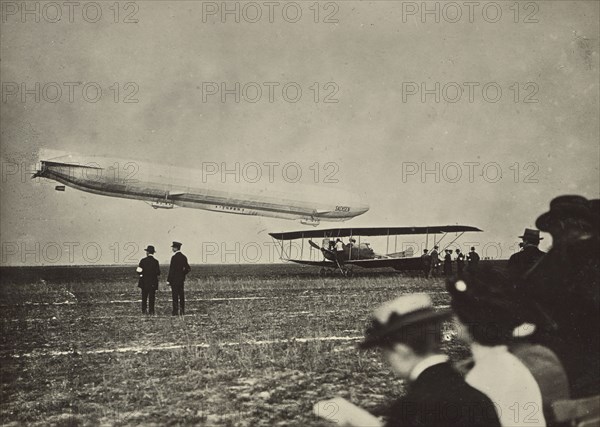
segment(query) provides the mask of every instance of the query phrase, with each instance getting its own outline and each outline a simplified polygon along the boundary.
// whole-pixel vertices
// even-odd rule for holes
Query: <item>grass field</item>
[[[3,268],[0,290],[1,302],[1,416],[2,424],[52,425],[333,425],[311,414],[315,401],[340,395],[377,414],[387,402],[403,394],[403,384],[392,375],[377,352],[358,352],[355,345],[362,336],[370,311],[379,303],[404,293],[429,292],[438,307],[449,304],[442,279],[407,277],[394,273],[356,275],[352,278],[318,277],[312,269],[287,265],[257,266],[195,266],[186,283],[186,317],[170,317],[170,289],[162,282],[157,297],[157,317],[142,317],[139,291],[133,267]],[[466,354],[449,331],[447,345],[452,357]]]

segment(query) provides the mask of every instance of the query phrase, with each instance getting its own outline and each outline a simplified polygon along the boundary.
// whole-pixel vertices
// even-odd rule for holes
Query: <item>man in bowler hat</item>
[[[471,247],[469,253],[467,254],[468,270],[472,271],[478,268],[480,257],[478,253],[476,252],[475,247]]]
[[[600,336],[597,329],[600,322],[600,239],[598,233],[598,214],[596,202],[577,195],[566,195],[554,198],[550,203],[550,210],[537,218],[536,225],[539,229],[551,233],[553,240],[553,245],[550,251],[522,278],[520,286],[524,295],[536,306],[547,321],[535,336],[539,341],[554,350],[564,365],[569,378],[572,398],[586,397],[597,394],[600,387]]]
[[[520,277],[533,267],[545,253],[538,248],[538,246],[543,237],[540,237],[540,230],[526,228],[522,236],[519,236],[522,240],[521,250],[510,257],[508,263],[508,268],[511,275],[516,278]]]
[[[403,296],[384,304],[375,310],[364,340],[360,345],[361,349],[379,348],[394,372],[409,383],[407,394],[392,404],[386,416],[386,426],[499,426],[499,421],[492,402],[482,393],[467,384],[459,372],[454,369],[442,351],[442,322],[452,317],[448,309],[435,310],[430,297],[425,294],[414,294]],[[336,413],[336,418],[348,416],[341,424],[352,425],[377,425],[378,419],[365,411],[346,411],[342,409]],[[340,397],[331,403],[343,403]]]
[[[172,315],[184,315],[185,306],[184,285],[185,277],[191,270],[186,256],[180,252],[182,243],[174,241],[171,247],[174,253],[172,256],[168,274],[167,283],[170,287],[171,285],[173,306]]]
[[[147,256],[140,260],[138,267],[136,270],[140,276],[139,279],[138,285],[142,290],[142,313],[153,315],[155,312],[155,295],[158,288],[158,277],[160,274],[160,269],[158,261],[154,258],[155,248],[149,244],[145,250]],[[150,310],[147,312],[147,307]]]

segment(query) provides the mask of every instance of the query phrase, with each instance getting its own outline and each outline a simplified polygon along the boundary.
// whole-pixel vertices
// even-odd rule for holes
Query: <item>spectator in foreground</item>
[[[451,317],[450,310],[434,310],[430,297],[425,294],[414,294],[401,297],[386,303],[375,310],[371,324],[367,330],[365,339],[359,346],[364,349],[379,348],[394,372],[409,383],[407,395],[392,404],[385,423],[373,415],[341,398],[320,402],[315,405],[314,411],[319,415],[320,408],[332,407],[337,409],[336,416],[339,425],[362,426],[498,426],[499,422],[492,401],[483,394],[467,384],[459,372],[455,370],[441,350],[443,321]]]
[[[514,342],[513,331],[524,323],[525,317],[521,315],[525,310],[520,308],[517,300],[506,296],[513,289],[505,272],[490,268],[479,268],[474,271],[470,270],[463,277],[447,281],[447,289],[452,298],[451,306],[455,313],[460,338],[470,345],[474,363],[473,367],[465,376],[466,382],[489,397],[497,407],[497,414],[502,426],[545,426],[546,422],[543,410],[543,397],[538,382],[523,361],[509,351],[509,345]],[[563,373],[564,383],[566,378]]]
[[[597,395],[600,389],[600,335],[597,328],[600,323],[600,265],[599,212],[597,199],[589,201],[583,197],[574,195],[564,195],[550,201],[550,210],[537,218],[536,225],[540,230],[548,232],[552,235],[553,243],[551,250],[529,271],[525,274],[519,287],[523,292],[523,296],[528,298],[546,318],[545,328],[540,328],[535,335],[536,340],[554,350],[564,365],[569,379],[572,398],[579,398]]]

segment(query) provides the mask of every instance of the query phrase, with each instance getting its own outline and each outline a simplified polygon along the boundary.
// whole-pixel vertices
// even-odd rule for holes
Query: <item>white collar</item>
[[[508,353],[508,347],[505,345],[490,346],[486,346],[473,342],[471,345],[471,350],[475,363],[484,359],[491,356],[492,357],[499,354]]]
[[[435,355],[429,356],[417,363],[411,371],[409,377],[410,381],[414,381],[418,378],[421,373],[430,367],[439,364],[444,363],[448,361],[448,356],[441,354],[437,354]]]

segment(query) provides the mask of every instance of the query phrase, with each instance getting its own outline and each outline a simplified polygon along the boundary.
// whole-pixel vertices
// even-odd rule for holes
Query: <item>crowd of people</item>
[[[408,383],[407,393],[389,406],[389,410],[375,416],[339,398],[325,402],[339,406],[336,415],[339,425],[381,426],[529,426],[560,425],[563,420],[556,416],[556,404],[562,402],[592,402],[586,411],[572,411],[575,416],[600,410],[600,335],[597,328],[600,323],[600,206],[597,200],[588,200],[580,196],[560,196],[551,201],[549,210],[537,218],[536,226],[539,230],[526,229],[522,236],[522,250],[511,258],[506,269],[485,265],[471,266],[446,279],[446,288],[451,300],[449,309],[435,310],[431,298],[425,294],[405,295],[384,304],[374,311],[361,348],[379,348],[393,371]],[[453,317],[456,335],[470,348],[471,358],[451,364],[444,352],[443,324]],[[541,238],[538,230],[551,233],[553,246],[547,254],[536,248]],[[429,255],[436,258],[438,247]]]
[[[421,258],[423,273],[429,278],[434,277],[439,275],[439,268],[443,265],[443,273],[445,277],[449,277],[453,275],[454,271],[453,266],[454,261],[456,264],[456,272],[460,275],[467,269],[475,269],[479,265],[480,257],[476,251],[475,247],[471,247],[469,252],[466,256],[457,248],[456,250],[444,248],[445,255],[442,261],[439,252],[439,246],[436,244],[430,253],[428,249],[424,249]],[[456,257],[453,261],[452,256],[453,251],[456,253]]]

